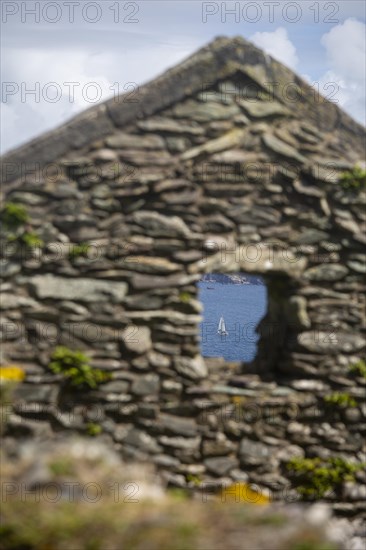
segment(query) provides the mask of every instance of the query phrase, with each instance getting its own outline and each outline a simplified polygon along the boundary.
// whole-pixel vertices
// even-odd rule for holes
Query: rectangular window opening
[[[203,307],[203,320],[200,325],[201,347],[201,353],[203,357],[222,357],[228,361],[235,361],[252,362],[257,353],[257,345],[259,337],[256,332],[256,328],[267,312],[267,289],[263,278],[257,275],[242,273],[223,274],[219,273],[203,274],[198,284],[198,295]]]

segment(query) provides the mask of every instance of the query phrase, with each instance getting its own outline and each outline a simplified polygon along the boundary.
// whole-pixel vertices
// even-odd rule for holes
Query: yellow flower
[[[259,490],[255,490],[249,485],[245,483],[237,482],[225,488],[221,491],[221,502],[244,502],[251,504],[260,505],[267,505],[270,501],[269,497],[265,494]]]
[[[25,379],[25,374],[24,370],[16,365],[7,365],[9,366],[4,366],[0,367],[0,382],[7,381],[14,381],[19,382]]]
[[[245,403],[246,399],[244,396],[232,396],[231,399],[232,403],[234,403],[236,405],[243,405]]]

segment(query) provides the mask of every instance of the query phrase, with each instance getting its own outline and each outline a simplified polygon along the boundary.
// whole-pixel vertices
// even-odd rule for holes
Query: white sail
[[[219,323],[218,329],[218,333],[222,335],[226,335],[229,333],[226,330],[225,322],[223,317],[221,316]]]

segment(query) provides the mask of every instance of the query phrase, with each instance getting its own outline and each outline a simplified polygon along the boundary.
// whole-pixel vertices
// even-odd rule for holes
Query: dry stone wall
[[[4,187],[5,200],[26,205],[30,227],[44,243],[42,247],[16,247],[5,230],[2,243],[3,364],[21,364],[28,375],[15,393],[14,414],[10,417],[8,431],[15,436],[38,434],[43,438],[63,429],[85,432],[88,423],[100,424],[105,436],[126,457],[152,460],[173,485],[186,486],[205,481],[248,480],[270,489],[280,499],[290,484],[286,464],[293,456],[321,457],[338,456],[357,463],[365,459],[365,380],[348,369],[361,358],[365,348],[364,293],[364,192],[344,189],[338,182],[340,174],[362,160],[363,131],[333,105],[313,98],[303,82],[295,80],[303,94],[293,101],[271,90],[264,69],[284,83],[290,72],[251,46],[236,40],[219,41],[179,68],[182,86],[160,100],[143,89],[140,103],[131,105],[131,120],[111,103],[94,111],[96,122],[88,136],[73,144],[74,123],[60,131],[59,142],[51,135],[48,162],[38,171],[14,172]],[[268,313],[257,329],[260,335],[258,356],[251,366],[201,358],[198,326],[202,313],[195,284],[204,272],[241,272],[263,275],[268,289]],[[72,390],[48,368],[52,352],[58,344],[86,352],[92,366],[111,373],[112,378],[95,389]],[[362,472],[340,494],[328,496],[339,512],[358,516],[364,510],[366,478]],[[47,158],[47,138],[18,153],[19,164],[33,151],[35,159]],[[342,407],[327,404],[324,398],[335,392],[347,392],[357,405]],[[197,70],[201,65],[211,77],[209,87]],[[212,76],[212,58],[222,68]],[[158,79],[155,89],[172,85]],[[166,76],[175,84],[178,77],[174,71]],[[231,66],[225,57],[229,52],[237,65]],[[107,108],[106,124],[97,119]],[[69,146],[64,141],[65,134],[71,136]],[[248,64],[237,66],[242,57]]]

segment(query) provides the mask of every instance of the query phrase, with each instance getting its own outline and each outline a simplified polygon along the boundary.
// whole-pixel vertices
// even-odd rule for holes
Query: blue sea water
[[[204,357],[224,357],[225,360],[232,361],[242,360],[246,362],[253,360],[256,354],[258,337],[255,331],[260,320],[264,317],[267,307],[267,293],[265,285],[247,284],[223,284],[216,282],[198,282],[199,298],[204,307],[203,316],[203,321],[200,326],[201,336],[201,352]],[[222,315],[225,321],[227,336],[218,335],[219,320]]]

